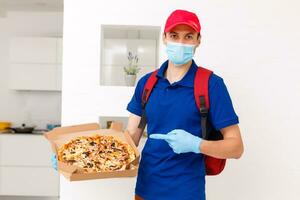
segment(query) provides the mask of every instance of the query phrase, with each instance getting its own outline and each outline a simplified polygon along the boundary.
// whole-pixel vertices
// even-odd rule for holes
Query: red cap
[[[194,29],[197,33],[200,33],[201,28],[199,20],[196,14],[185,10],[176,10],[171,13],[166,22],[164,32],[168,32],[177,25],[182,24],[188,25],[189,26]]]

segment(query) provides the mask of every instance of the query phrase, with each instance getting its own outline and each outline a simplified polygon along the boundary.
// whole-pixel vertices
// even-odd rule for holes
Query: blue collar
[[[194,78],[198,67],[194,60],[192,60],[192,63],[189,69],[182,79],[177,82],[173,83],[174,85],[176,84],[189,87],[194,87]],[[164,73],[166,70],[168,66],[168,60],[164,62],[159,69],[156,76],[160,78],[164,78]]]

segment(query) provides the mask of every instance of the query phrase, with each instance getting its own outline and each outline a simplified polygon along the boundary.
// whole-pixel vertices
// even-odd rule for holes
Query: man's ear
[[[166,37],[166,33],[163,33],[162,36],[163,43],[166,45],[167,44]]]
[[[201,35],[199,35],[197,40],[196,49],[201,43]]]

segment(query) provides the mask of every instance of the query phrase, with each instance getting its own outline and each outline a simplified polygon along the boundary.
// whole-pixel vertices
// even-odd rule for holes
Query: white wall
[[[6,17],[0,17],[0,76],[1,74],[0,83],[0,121],[12,121],[14,126],[19,126],[21,123],[26,122],[27,118],[26,109],[31,115],[31,119],[33,124],[37,125],[38,128],[46,128],[46,123],[60,123],[61,115],[61,92],[48,92],[16,91],[9,89],[9,42],[11,37],[16,36],[62,36],[63,20],[62,12],[8,12]]]
[[[280,200],[285,199],[294,200],[299,199],[300,171],[299,146],[300,134],[297,126],[300,119],[300,111],[298,103],[300,99],[299,59],[300,33],[299,20],[300,16],[297,9],[300,5],[298,1],[276,1],[266,0],[238,1],[234,0],[222,1],[200,1],[196,0],[186,1],[173,0],[169,1],[93,1],[65,0],[64,31],[64,44],[62,110],[62,125],[97,121],[99,115],[105,115],[128,116],[126,106],[132,95],[133,91],[120,87],[99,87],[100,59],[100,24],[149,25],[163,26],[167,16],[175,9],[180,8],[190,10],[197,13],[202,23],[202,45],[195,55],[196,62],[215,71],[215,73],[223,77],[229,89],[237,112],[240,118],[240,125],[245,145],[245,152],[241,160],[229,160],[225,171],[220,177],[207,177],[207,199],[238,200]],[[61,189],[61,200],[76,200],[87,194],[91,200],[113,193],[109,199],[133,199],[130,194],[134,192],[134,182],[118,180],[120,184],[109,183],[106,179],[79,183],[70,183],[62,178]],[[161,43],[161,49],[160,64],[165,60],[164,48]]]

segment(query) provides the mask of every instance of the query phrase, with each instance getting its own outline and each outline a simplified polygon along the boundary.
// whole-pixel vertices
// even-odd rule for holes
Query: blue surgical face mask
[[[175,66],[179,66],[184,64],[191,60],[192,59],[194,55],[195,45],[186,44],[170,42],[167,42],[166,50],[169,60],[173,62]]]

